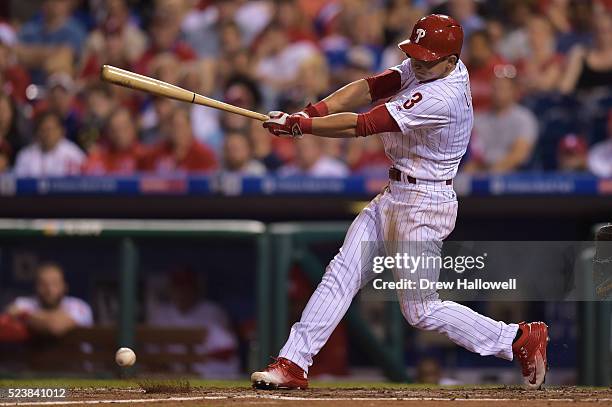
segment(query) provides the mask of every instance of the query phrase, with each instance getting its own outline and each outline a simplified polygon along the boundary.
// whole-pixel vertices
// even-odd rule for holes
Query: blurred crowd
[[[200,106],[184,104],[107,84],[98,79],[101,65],[109,64],[161,79],[211,97],[264,113],[270,110],[298,111],[346,84],[400,63],[405,57],[396,44],[409,36],[413,24],[422,16],[436,11],[455,17],[464,27],[465,39],[461,58],[469,68],[475,112],[475,124],[471,144],[461,170],[468,172],[501,173],[522,170],[591,172],[598,176],[612,176],[612,2],[608,0],[262,0],[48,0],[36,1],[10,0],[0,6],[0,168],[1,172],[14,172],[17,176],[122,175],[151,171],[158,174],[225,172],[246,175],[262,174],[329,176],[385,172],[389,164],[378,136],[361,139],[321,139],[309,136],[297,141],[271,137],[258,121]]]

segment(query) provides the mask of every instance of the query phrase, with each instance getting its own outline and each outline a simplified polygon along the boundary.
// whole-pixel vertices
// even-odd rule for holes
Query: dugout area
[[[70,248],[73,253],[81,253],[73,261],[82,263],[91,274],[81,273],[84,279],[95,275],[95,265],[116,270],[107,277],[117,282],[111,289],[117,291],[119,300],[117,318],[113,324],[75,332],[63,346],[49,352],[31,352],[26,359],[4,347],[4,376],[15,377],[6,367],[9,362],[34,361],[25,369],[26,375],[34,373],[39,377],[45,377],[45,372],[69,372],[71,377],[112,377],[121,374],[125,377],[145,377],[156,370],[163,373],[164,367],[174,362],[187,364],[198,357],[190,354],[176,358],[169,354],[148,355],[143,352],[146,343],[198,342],[205,332],[170,329],[153,330],[139,323],[140,312],[138,304],[149,276],[145,270],[163,257],[177,258],[196,253],[195,261],[213,264],[220,259],[243,260],[229,265],[218,273],[227,286],[212,287],[217,295],[229,296],[242,289],[250,292],[255,301],[249,306],[257,320],[255,345],[246,357],[247,368],[254,369],[267,363],[271,354],[282,345],[289,324],[289,276],[292,266],[299,265],[313,287],[319,281],[325,268],[325,256],[332,256],[342,240],[349,224],[345,222],[277,223],[266,224],[255,221],[204,221],[182,220],[165,221],[76,219],[37,219],[33,220],[5,220],[0,223],[0,240],[7,260],[12,252],[32,247],[42,253],[57,252]],[[345,318],[348,332],[362,357],[380,368],[388,380],[406,384],[412,379],[406,372],[405,333],[408,328],[396,302],[389,301],[384,304],[384,333],[377,335],[360,313],[357,299]],[[572,349],[553,348],[551,356],[556,357],[555,352],[574,353],[578,359],[579,379],[583,384],[600,385],[608,383],[609,365],[605,346],[609,343],[608,330],[599,325],[607,321],[609,302],[577,302],[580,346]],[[120,371],[112,362],[113,349],[120,346],[135,347],[141,363],[132,369]],[[74,353],[80,342],[92,343],[93,351]],[[247,280],[235,270],[248,261]],[[175,245],[188,245],[181,250],[172,249],[159,242],[171,242]],[[74,361],[61,362],[72,355]],[[89,369],[79,369],[86,364]]]

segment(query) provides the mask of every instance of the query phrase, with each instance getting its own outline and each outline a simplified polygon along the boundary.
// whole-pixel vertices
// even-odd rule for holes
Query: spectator
[[[0,173],[5,173],[9,172],[11,168],[11,164],[13,153],[9,146],[6,142],[2,141],[0,144]]]
[[[412,2],[393,0],[378,2],[336,0],[231,1],[159,0],[152,2],[121,0],[78,2],[74,0],[39,0],[42,6],[30,20],[30,6],[20,5],[21,14],[10,14],[11,23],[0,21],[0,88],[13,101],[10,114],[5,100],[0,97],[0,113],[13,117],[10,130],[0,122],[0,149],[0,171],[8,170],[20,150],[34,138],[22,117],[36,117],[41,111],[54,110],[63,118],[66,138],[87,151],[95,145],[94,162],[103,149],[112,148],[102,132],[110,113],[120,106],[130,109],[142,143],[157,148],[169,141],[168,123],[177,103],[167,98],[150,98],[144,93],[117,86],[104,89],[99,84],[99,67],[106,63],[146,74],[254,111],[278,110],[299,111],[309,102],[321,99],[330,89],[401,62],[405,57],[396,44],[408,36],[413,23],[426,12],[450,13],[462,22],[465,36],[463,58],[470,72],[474,110],[479,114],[492,108],[492,86],[497,76],[516,76],[521,99],[538,117],[543,142],[537,159],[544,169],[557,165],[558,141],[565,133],[581,132],[592,144],[602,139],[611,91],[612,47],[609,2],[597,0],[504,0],[500,2],[472,0],[420,0]],[[253,156],[272,171],[295,161],[296,143],[287,139],[263,137],[250,119],[197,105],[189,106],[192,135],[218,157],[224,156],[224,133],[245,133],[251,141]],[[329,138],[321,142],[321,156],[341,161],[356,173],[382,173],[386,160],[376,141],[356,142]],[[555,90],[570,96],[584,93],[587,98],[557,97]],[[26,20],[17,33],[12,23]],[[476,155],[479,135],[473,135]],[[564,53],[575,44],[567,59]],[[91,30],[86,38],[83,26]],[[93,172],[103,173],[103,165]]]
[[[274,172],[281,167],[283,162],[273,147],[273,142],[276,141],[286,140],[279,138],[272,138],[267,130],[261,126],[260,122],[254,120],[251,121],[250,130],[248,133],[253,150],[253,157],[264,165],[268,172]],[[293,143],[289,142],[288,145],[293,147]]]
[[[89,151],[94,144],[99,141],[104,127],[108,120],[110,115],[115,108],[115,101],[108,86],[100,83],[92,84],[86,91],[85,96],[86,108],[84,116],[82,120],[82,124],[79,129],[77,139],[79,144],[85,151]]]
[[[502,13],[508,18],[510,26],[507,33],[501,32],[501,36],[496,51],[505,59],[511,62],[515,63],[522,59],[528,57],[529,53],[528,24],[536,14],[536,5],[534,0],[507,0],[502,2]]]
[[[546,3],[543,11],[546,16],[553,26],[557,32],[562,33],[566,33],[571,31],[572,27],[570,13],[570,0],[554,0]]]
[[[220,156],[223,142],[223,133],[220,122],[221,112],[222,111],[205,106],[194,104],[191,108],[190,116],[192,129],[197,140],[213,149],[215,153]],[[206,60],[201,60],[196,63],[192,63],[184,69],[184,76],[181,82],[186,89],[192,89],[196,92],[205,95],[215,92],[216,68],[214,61]]]
[[[253,158],[252,147],[249,139],[245,134],[237,132],[229,132],[225,134],[224,145],[224,168],[225,172],[248,176],[263,176],[266,172],[266,167],[261,163]]]
[[[527,109],[517,104],[517,90],[512,78],[495,78],[492,91],[492,109],[486,112],[475,114],[473,139],[470,148],[470,159],[464,168],[465,172],[486,171],[501,173],[515,171],[525,164],[530,157],[537,137],[537,122],[535,116]]]
[[[371,55],[372,59],[372,70],[375,71],[379,70],[380,61],[382,56],[384,35],[383,21],[383,12],[372,8],[372,6],[367,6],[360,10],[359,8],[350,14],[350,23],[348,20],[347,29],[353,45],[351,48],[360,48],[367,49]]]
[[[560,84],[560,89],[562,93],[567,94],[576,91],[587,91],[598,87],[611,86],[612,82],[612,13],[606,12],[602,12],[597,14],[594,21],[594,29],[595,33],[593,46],[589,48],[579,45],[575,46],[569,53],[567,66]]]
[[[478,111],[490,109],[491,105],[492,84],[495,78],[495,72],[505,65],[505,61],[499,56],[494,53],[488,33],[483,30],[474,32],[468,40],[469,45],[466,64],[470,75],[470,81],[474,110]]]
[[[78,59],[85,37],[85,32],[82,26],[75,20],[71,18],[73,0],[44,0],[41,7],[42,18],[36,18],[24,25],[19,34],[20,44],[16,49],[18,57],[27,67],[31,68],[32,78],[37,85],[45,82],[45,72],[39,68],[44,67],[49,74],[56,71],[71,72],[74,61]]]
[[[477,14],[477,4],[475,0],[449,0],[448,7],[449,15],[457,19],[463,28],[465,38],[470,37],[473,33],[479,30],[483,30],[485,27],[485,21]]]
[[[199,287],[197,276],[191,269],[182,269],[171,272],[169,290],[171,302],[153,305],[148,313],[148,324],[166,327],[200,327],[207,330],[206,341],[196,348],[197,353],[206,357],[206,361],[194,364],[193,369],[206,378],[232,377],[238,374],[239,364],[237,353],[237,339],[230,327],[229,318],[223,309],[213,302],[205,298],[205,290]],[[179,353],[184,350],[178,345],[172,345],[173,350]]]
[[[107,142],[99,142],[92,148],[84,167],[84,173],[90,175],[126,175],[133,174],[137,169],[138,161],[144,150],[138,141],[134,121],[127,109],[115,109],[110,116],[105,131],[107,138]]]
[[[241,32],[239,26],[233,21],[227,21],[219,26],[219,30],[221,49],[222,54],[220,59],[223,59],[223,54],[227,55],[236,53],[244,49],[244,43],[242,39]]]
[[[558,169],[565,172],[584,172],[587,168],[587,159],[588,147],[586,142],[583,137],[573,134],[568,134],[561,139],[558,146],[557,158],[558,164]]]
[[[133,25],[124,23],[116,19],[108,19],[100,28],[91,33],[85,48],[82,66],[79,70],[79,76],[89,82],[96,81],[100,74],[100,69],[103,64],[108,64],[126,69],[130,69],[135,62],[143,55],[146,44],[146,38],[139,28]]]
[[[160,142],[163,138],[162,123],[166,123],[171,120],[171,116],[175,109],[176,102],[166,97],[153,97],[150,101],[149,105],[143,111],[140,116],[141,139],[145,144],[150,145]]]
[[[281,167],[279,170],[279,176],[303,176],[326,177],[343,177],[347,176],[349,172],[345,164],[338,160],[332,158],[323,154],[321,140],[313,136],[307,135],[296,142],[296,152],[295,163]]]
[[[317,23],[322,26],[321,30],[323,31],[322,39],[320,40],[319,45],[326,57],[329,67],[332,72],[332,76],[336,76],[346,66],[346,55],[352,44],[350,40],[342,28],[342,23],[341,18],[345,9],[340,5],[336,3],[330,3],[322,7]]]
[[[316,44],[317,38],[313,31],[313,27],[312,22],[300,7],[298,0],[286,0],[277,3],[277,17],[279,26],[284,29],[288,36],[290,42],[309,41]]]
[[[178,85],[181,77],[181,71],[186,64],[178,59],[172,52],[160,52],[153,57],[152,57],[148,65],[149,69],[148,74],[156,78],[165,82]]]
[[[26,177],[65,176],[78,174],[86,157],[77,145],[65,138],[65,130],[61,118],[55,113],[50,111],[39,114],[35,125],[36,141],[23,149],[18,153],[14,171],[17,176]]]
[[[592,17],[594,11],[593,6],[597,1],[590,0],[555,0],[542,3],[543,11],[556,30],[557,34],[558,51],[565,54],[573,47],[579,44],[587,44],[591,42],[591,28],[593,24]]]
[[[156,56],[163,53],[168,53],[172,55],[180,62],[192,61],[196,59],[196,55],[192,48],[185,42],[180,39],[180,21],[176,14],[164,15],[159,13],[154,16],[150,31],[152,39],[152,43],[135,65],[135,71],[147,75],[151,74],[151,69],[150,65]]]
[[[271,91],[279,92],[289,89],[299,74],[299,68],[302,62],[318,52],[314,45],[305,41],[290,43],[286,33],[279,27],[275,23],[271,23],[264,32],[256,50],[255,77]]]
[[[258,86],[253,80],[247,77],[235,77],[230,79],[226,85],[224,95],[224,99],[227,103],[251,110],[258,110],[261,103],[261,94]],[[222,112],[220,119],[222,128],[227,131],[233,131],[246,132],[252,120],[244,116],[234,114],[227,112]]]
[[[221,26],[234,23],[234,17],[238,5],[232,1],[216,2],[213,4],[205,4],[201,7],[197,6],[186,12],[182,19],[181,26],[182,34],[186,41],[196,52],[198,56],[206,58],[211,57],[218,57],[223,48],[221,42]],[[206,41],[201,40],[206,37]]]
[[[14,48],[16,44],[17,38],[15,33],[11,26],[5,23],[0,23],[0,89],[6,94],[11,96],[14,100],[20,104],[26,102],[26,89],[31,81],[28,72],[16,60]]]
[[[68,288],[62,267],[55,263],[43,263],[37,267],[35,284],[36,296],[18,297],[8,306],[7,311],[9,315],[16,316],[25,321],[30,331],[34,334],[56,336],[61,336],[77,327],[89,327],[93,325],[92,310],[86,302],[78,298],[67,295]]]
[[[252,46],[262,32],[271,22],[274,16],[275,11],[279,9],[278,4],[270,4],[273,2],[263,1],[228,1],[224,2],[218,2],[218,6],[220,16],[226,16],[220,21],[227,21],[231,18],[236,22],[239,27],[242,34],[245,45]],[[229,4],[236,3],[233,5]]]
[[[410,29],[424,14],[424,10],[417,5],[416,2],[408,2],[400,0],[391,0],[386,3],[384,20],[384,43],[396,48],[400,38],[402,40],[410,36]],[[397,64],[388,64],[387,66],[392,66]]]
[[[376,56],[368,47],[362,46],[353,46],[348,50],[346,57],[346,68],[340,71],[341,78],[337,80],[343,84],[368,77],[372,72],[376,71]]]
[[[594,174],[599,177],[612,177],[612,110],[608,114],[608,121],[607,125],[608,139],[592,146],[588,156],[588,169]]]
[[[2,153],[2,158],[7,161],[2,163],[7,166],[0,166],[0,170],[3,171],[7,170],[13,163],[15,152],[24,146],[26,142],[18,126],[18,114],[17,109],[14,103],[8,95],[2,94],[0,97],[0,150]]]
[[[330,73],[325,58],[320,54],[315,54],[303,61],[299,68],[299,72],[294,89],[291,90],[296,93],[290,97],[303,105],[308,101],[322,100],[328,92],[330,87]]]
[[[70,75],[66,73],[59,73],[49,76],[47,83],[47,98],[35,107],[37,111],[51,110],[55,112],[62,118],[63,124],[66,130],[66,137],[72,141],[77,142],[79,129],[81,125],[81,108],[76,97],[76,84]]]
[[[386,155],[381,137],[368,137],[361,140],[351,140],[349,147],[349,152],[347,155],[347,161],[349,164],[352,172],[366,175],[369,174],[381,174],[386,175],[391,164],[390,160]]]
[[[345,160],[346,149],[349,140],[344,140],[340,138],[324,138],[320,140],[322,141],[321,146],[323,154],[328,157],[341,161]]]
[[[138,26],[130,20],[126,0],[110,0],[105,3],[106,16],[102,24],[90,34],[85,45],[83,61],[80,76],[89,81],[95,81],[99,76],[100,68],[103,63],[125,68],[131,67],[143,54],[147,47],[148,40],[146,36]]]
[[[210,171],[217,167],[217,161],[211,149],[197,141],[193,135],[190,123],[189,111],[184,108],[176,108],[172,113],[168,122],[163,124],[162,130],[166,138],[157,144],[147,153],[143,157],[140,161],[139,168],[144,171],[151,171],[163,174]]]
[[[528,42],[529,46],[527,56],[519,61],[518,66],[518,73],[522,87],[523,92],[527,94],[549,92],[557,89],[562,73],[563,56],[556,52],[556,44],[553,29],[550,23],[545,18],[534,16],[528,21],[527,28]]]
[[[217,72],[222,82],[227,83],[231,77],[237,76],[248,77],[252,76],[252,65],[253,65],[251,52],[248,50],[243,48],[233,52],[225,50],[219,59],[215,60],[217,67]]]

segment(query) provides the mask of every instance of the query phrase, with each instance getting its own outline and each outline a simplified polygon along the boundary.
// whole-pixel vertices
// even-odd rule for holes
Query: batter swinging
[[[409,39],[398,45],[408,58],[399,65],[374,76],[347,85],[320,102],[292,115],[281,112],[269,112],[270,119],[263,124],[273,135],[298,138],[305,134],[327,137],[362,137],[380,133],[387,154],[394,164],[389,172],[390,183],[387,189],[373,200],[356,218],[349,229],[342,248],[328,266],[321,282],[307,304],[299,321],[293,325],[288,339],[275,362],[251,376],[254,387],[267,389],[286,388],[308,388],[307,372],[313,358],[323,346],[344,315],[357,292],[374,278],[371,257],[382,254],[393,255],[397,250],[408,251],[416,255],[440,255],[442,242],[454,228],[457,211],[457,202],[452,183],[462,157],[466,152],[473,123],[473,113],[467,68],[459,59],[463,40],[463,30],[457,21],[445,15],[429,15],[418,21]],[[493,320],[455,302],[440,300],[435,290],[399,290],[398,297],[402,312],[409,324],[418,328],[443,333],[455,343],[481,355],[492,355],[508,360],[516,357],[520,362],[525,383],[528,388],[539,388],[544,381],[546,369],[547,326],[542,322],[511,324]],[[389,100],[364,114],[343,113],[382,99]],[[422,269],[413,275],[400,277],[438,279],[439,270]],[[362,245],[362,242],[377,242],[381,244]]]

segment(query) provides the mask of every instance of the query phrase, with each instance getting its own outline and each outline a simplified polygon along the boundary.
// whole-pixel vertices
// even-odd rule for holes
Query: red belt
[[[392,166],[389,170],[389,179],[396,181],[405,181],[412,184],[418,184],[417,179],[407,174],[403,173],[398,169],[393,167]],[[452,179],[447,180],[437,181],[432,181],[435,182],[445,182],[446,185],[452,185]]]

